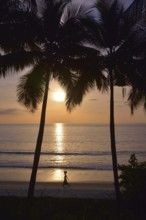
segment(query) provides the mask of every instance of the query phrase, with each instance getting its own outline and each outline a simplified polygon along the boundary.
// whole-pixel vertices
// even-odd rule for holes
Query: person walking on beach
[[[64,171],[64,176],[63,187],[68,186],[69,188],[70,184],[68,182],[69,178],[68,180],[67,174],[67,171]]]

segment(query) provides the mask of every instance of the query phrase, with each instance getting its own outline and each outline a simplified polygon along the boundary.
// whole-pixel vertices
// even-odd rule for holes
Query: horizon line
[[[46,123],[45,125],[59,124],[74,125],[110,125],[110,123],[68,123],[64,122],[66,123],[62,122],[55,122],[53,123]],[[0,125],[39,125],[39,123],[0,123]],[[141,125],[139,124],[143,125],[146,124],[146,122],[133,122],[128,123],[115,123],[115,125]]]

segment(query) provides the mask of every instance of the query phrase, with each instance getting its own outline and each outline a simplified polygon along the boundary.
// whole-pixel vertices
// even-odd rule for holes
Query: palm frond
[[[125,17],[126,21],[128,21],[127,26],[128,29],[132,29],[130,28],[134,26],[132,25],[136,25],[134,24],[137,23],[138,20],[142,20],[141,19],[146,13],[146,8],[145,1],[141,0],[133,0],[133,1],[127,9],[126,9],[124,17]]]
[[[125,24],[124,19],[124,9],[122,4],[121,4],[116,0],[115,0],[111,2],[103,1],[99,1],[96,6],[97,10],[96,13],[96,17],[92,15],[92,13],[86,17],[81,18],[80,20],[84,28],[84,32],[86,33],[87,41],[89,44],[94,45],[99,48],[108,48],[115,47],[120,44],[121,44],[124,38],[126,33],[124,28]]]
[[[42,33],[43,35],[43,32],[41,26],[41,22],[36,13],[25,10],[20,9],[20,10],[16,8],[15,10],[10,13],[8,17],[7,17],[3,20],[0,21],[0,27],[1,31],[0,40],[0,46],[5,52],[22,50],[22,48],[30,49],[34,49],[37,47],[36,44],[41,42],[43,38]]]
[[[108,47],[109,48],[118,46],[122,42],[124,38],[126,33],[124,28],[125,24],[123,17],[124,15],[124,8],[122,4],[119,1],[115,0],[111,2],[103,1],[100,0],[97,6],[100,12],[101,22],[101,29],[100,34],[103,40],[103,43],[104,47]]]
[[[125,98],[126,92],[126,87],[122,87],[122,94],[123,98]]]
[[[32,66],[36,64],[37,64],[40,59],[42,55],[41,53],[36,51],[32,52],[26,51],[21,51],[19,52],[12,53],[8,54],[5,54],[0,56],[0,77],[5,77],[10,74],[24,70],[24,68]]]
[[[43,68],[43,67],[38,65],[34,67],[31,72],[25,75],[20,78],[20,81],[17,87],[17,92],[18,102],[19,102],[26,106],[26,108],[33,112],[37,109],[38,104],[42,101],[44,93],[45,81],[46,77],[45,79],[46,72]]]
[[[128,43],[129,47],[129,48],[133,53],[136,56],[144,55],[143,54],[145,50],[146,44],[146,17],[144,18],[138,22],[132,31],[131,35],[130,35]]]
[[[63,43],[63,48],[60,48],[61,50],[60,54],[62,54],[67,57],[67,56],[77,58],[75,57],[79,58],[77,57],[83,58],[87,57],[94,60],[97,59],[97,56],[100,56],[100,51],[95,48],[90,47],[90,45],[86,45],[76,44],[73,42],[74,43],[70,43],[66,48]]]
[[[60,26],[60,19],[64,9],[68,3],[70,1],[65,0],[61,1],[60,0],[57,0],[53,1],[45,1],[42,10],[42,17],[43,25],[45,36],[47,39],[47,41],[52,42],[54,41],[57,35],[59,26]]]
[[[66,90],[71,87],[73,86],[71,85],[73,85],[76,78],[76,77],[74,73],[73,71],[72,73],[72,70],[65,66],[64,63],[60,63],[58,62],[54,65],[53,72],[53,78],[58,81],[61,86]]]
[[[133,115],[134,110],[138,108],[138,106],[143,105],[145,110],[146,102],[146,76],[145,71],[144,60],[141,61],[143,62],[138,63],[139,66],[137,67],[141,70],[139,72],[137,68],[137,70],[134,74],[130,76],[131,88],[128,98],[129,104],[131,108],[131,112]]]
[[[131,110],[131,114],[134,114],[134,110],[135,110],[140,106],[143,104],[144,109],[146,110],[146,89],[144,88],[140,88],[132,87],[129,93],[128,100]]]
[[[78,105],[80,105],[82,101],[84,96],[88,93],[90,89],[95,87],[95,81],[94,76],[92,79],[91,76],[83,75],[84,74],[77,76],[77,73],[76,76],[76,83],[66,91],[66,106],[68,111],[70,111],[75,107]]]
[[[107,79],[104,75],[103,72],[98,71],[98,69],[96,70],[93,71],[95,72],[91,72],[91,69],[88,73],[87,69],[86,72],[81,72],[81,70],[77,71],[74,71],[75,77],[74,75],[74,80],[71,86],[67,88],[66,93],[66,106],[68,111],[71,111],[75,106],[80,105],[82,101],[84,96],[92,89],[97,87],[98,90],[103,92],[107,92],[108,88],[108,84]]]
[[[30,8],[32,9],[30,10],[37,10],[37,4],[36,0],[23,0],[26,5]]]
[[[103,93],[106,92],[108,92],[109,86],[109,82],[108,77],[106,77],[104,73],[106,72],[104,71],[98,71],[95,73],[96,77],[95,82],[96,80],[96,85],[97,89]]]

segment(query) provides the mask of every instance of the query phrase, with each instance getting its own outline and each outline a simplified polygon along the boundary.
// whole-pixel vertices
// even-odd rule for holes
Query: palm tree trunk
[[[48,94],[49,79],[47,76],[46,82],[44,96],[43,100],[41,116],[39,129],[37,141],[36,146],[34,157],[34,160],[32,170],[31,176],[29,184],[28,193],[28,199],[31,200],[33,198],[35,186],[36,179],[38,167],[40,157],[41,149],[43,138],[45,122],[46,110]]]
[[[116,146],[115,135],[115,131],[114,114],[114,88],[113,83],[112,68],[109,69],[110,83],[110,131],[111,147],[112,159],[113,169],[114,177],[114,181],[116,196],[117,204],[120,204],[121,198],[119,183],[118,178],[118,165],[117,161]]]

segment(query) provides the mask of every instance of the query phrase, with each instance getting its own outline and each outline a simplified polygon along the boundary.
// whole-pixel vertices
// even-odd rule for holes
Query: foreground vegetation
[[[123,196],[128,199],[129,199],[138,203],[142,201],[145,202],[146,196],[146,161],[142,162],[138,162],[138,160],[135,155],[136,154],[132,154],[128,162],[128,165],[119,165],[119,169],[121,172],[120,177],[119,175],[120,185],[122,189]]]
[[[21,220],[25,219],[30,220],[117,220],[116,211],[116,204],[115,200],[107,199],[88,199],[66,198],[52,198],[50,197],[34,198],[33,202],[30,204],[26,198],[14,197],[0,197],[0,205],[1,209],[0,214],[0,220],[9,220],[13,219],[17,220],[17,219]],[[125,201],[122,203],[121,216],[121,220],[141,220],[146,219],[146,214],[144,210],[144,204],[135,204],[135,206],[130,202]]]

